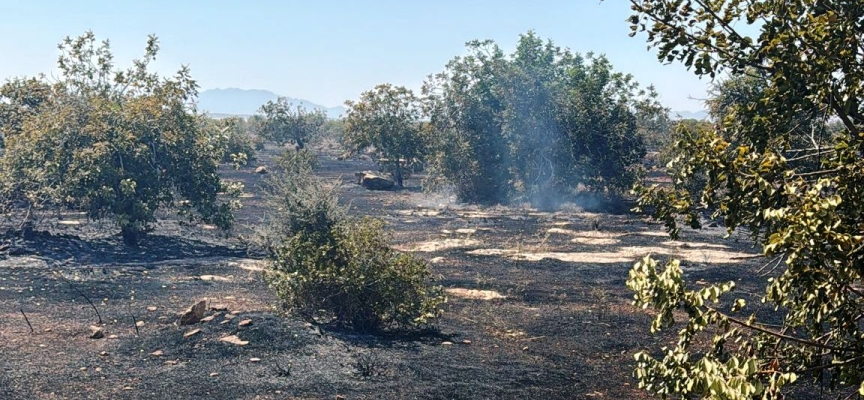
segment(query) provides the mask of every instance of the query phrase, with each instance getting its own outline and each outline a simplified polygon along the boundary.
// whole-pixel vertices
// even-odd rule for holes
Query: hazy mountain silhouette
[[[704,120],[708,118],[708,113],[706,110],[694,111],[696,112],[683,110],[684,111],[670,111],[669,117],[674,120],[685,119],[689,119]]]
[[[247,116],[255,114],[261,106],[270,101],[274,101],[280,96],[268,90],[228,88],[204,90],[198,94],[198,108],[202,111],[206,111],[210,114],[216,116],[234,115]],[[340,106],[336,107],[326,107],[306,100],[287,97],[295,105],[301,105],[308,110],[323,110],[329,118],[337,118],[345,113],[345,108]]]

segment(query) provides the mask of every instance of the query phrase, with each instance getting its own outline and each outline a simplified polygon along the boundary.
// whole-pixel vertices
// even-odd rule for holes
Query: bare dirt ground
[[[631,295],[624,284],[632,262],[646,254],[679,257],[692,282],[738,280],[741,293],[753,292],[759,281],[751,245],[744,238],[721,239],[725,232],[721,227],[686,233],[683,241],[671,242],[660,227],[638,216],[591,213],[572,205],[554,213],[515,207],[484,208],[459,205],[444,196],[421,193],[417,179],[408,180],[409,189],[398,192],[369,192],[353,183],[353,172],[374,168],[368,160],[337,161],[333,151],[321,151],[321,175],[346,181],[340,193],[353,212],[387,220],[396,247],[426,257],[449,298],[444,316],[433,331],[410,335],[369,336],[324,330],[278,312],[275,299],[261,279],[261,254],[249,253],[237,236],[250,234],[249,229],[264,215],[254,167],[267,164],[274,152],[271,148],[258,162],[238,171],[224,170],[225,178],[245,181],[248,193],[238,217],[242,226],[227,236],[206,226],[184,224],[173,219],[165,222],[137,249],[126,249],[110,224],[93,223],[71,214],[48,216],[31,236],[4,238],[10,246],[0,264],[0,399],[361,399],[508,399],[645,398],[632,377],[634,352],[657,348],[673,339],[667,335],[653,336],[648,331],[650,315],[630,305]],[[206,299],[211,319],[191,326],[177,326],[178,314],[200,299]],[[90,339],[90,327],[101,319],[105,338]]]

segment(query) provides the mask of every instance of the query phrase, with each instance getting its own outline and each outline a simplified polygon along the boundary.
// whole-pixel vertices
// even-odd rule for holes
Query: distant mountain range
[[[199,93],[198,100],[198,106],[199,110],[208,112],[212,117],[237,116],[248,116],[256,114],[259,108],[269,101],[274,101],[281,96],[267,90],[227,88],[205,90]],[[338,118],[347,110],[342,106],[328,107],[313,103],[307,100],[292,98],[288,97],[288,101],[295,105],[300,105],[308,110],[319,110],[324,111],[328,118]]]
[[[674,120],[685,119],[689,119],[704,120],[708,118],[708,112],[705,110],[698,111],[670,111],[669,117]]]

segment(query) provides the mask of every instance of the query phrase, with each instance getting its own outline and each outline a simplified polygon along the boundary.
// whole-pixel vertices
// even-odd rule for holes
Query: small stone
[[[99,353],[99,355],[104,357],[109,355],[110,354],[106,351],[103,351]]]
[[[233,314],[227,313],[229,314],[225,314],[224,317],[225,320],[230,320],[236,317],[234,314]]]
[[[206,300],[202,300],[192,306],[180,316],[180,326],[194,324],[200,321],[204,317],[204,313],[206,309]]]
[[[52,328],[48,327],[50,328],[46,328],[45,327],[44,332],[52,332]]]
[[[152,312],[156,311],[159,308],[155,306],[148,306],[146,309],[147,311]]]
[[[219,339],[220,341],[233,344],[240,346],[243,346],[248,344],[250,342],[242,340],[236,335],[231,335]]]
[[[184,333],[183,337],[186,338],[193,336],[201,332],[201,329],[194,329],[185,333]]]
[[[224,320],[219,323],[221,324],[226,324],[230,322],[230,320]]]
[[[91,334],[88,338],[95,339],[99,339],[104,338],[104,333],[102,328],[97,326],[90,326]]]
[[[129,386],[124,386],[123,389],[125,391],[129,391],[133,390],[133,388]]]
[[[160,357],[158,356],[163,356],[164,352],[161,350],[157,350],[150,354],[153,356]]]
[[[206,323],[212,321],[215,317],[215,315],[212,315],[202,318],[200,322],[202,323]]]
[[[102,370],[102,368],[100,367],[96,367],[95,370],[95,372],[101,372]]]
[[[249,361],[254,363],[262,361],[260,360],[262,359],[255,357],[251,358],[250,357]]]
[[[143,327],[145,324],[145,322],[143,321],[137,321],[136,324],[137,327]]]
[[[208,375],[211,377],[215,377],[219,376],[219,373],[215,372],[213,372]]]
[[[80,366],[79,371],[85,371],[88,369],[85,367],[81,367]]]
[[[443,346],[449,346],[453,345],[453,343],[449,341],[444,341],[440,344]]]
[[[262,165],[256,168],[255,171],[256,174],[267,174],[268,172],[267,167]]]
[[[466,339],[462,341],[462,344],[469,345],[473,344],[472,343],[472,341],[468,339]]]
[[[118,335],[114,334],[110,335],[107,337],[110,339],[117,339],[118,337]]]
[[[242,327],[246,326],[251,325],[252,321],[251,319],[245,319],[238,323],[239,328],[240,327]]]
[[[530,347],[526,346],[522,348],[522,351],[527,351],[530,349],[528,348]]]
[[[198,277],[203,281],[209,281],[226,282],[230,282],[231,280],[230,278],[222,276],[216,275],[202,275]]]

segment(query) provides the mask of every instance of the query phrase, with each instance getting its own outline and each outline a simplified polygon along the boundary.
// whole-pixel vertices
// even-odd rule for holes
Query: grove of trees
[[[530,33],[521,36],[514,54],[507,55],[493,41],[473,41],[467,44],[468,54],[451,59],[444,71],[429,78],[424,84],[422,96],[418,97],[404,88],[382,85],[364,94],[359,102],[347,102],[351,109],[346,119],[346,141],[350,147],[372,147],[384,158],[425,159],[433,178],[453,187],[460,200],[473,203],[492,204],[525,201],[545,203],[580,190],[589,190],[613,196],[621,195],[632,185],[638,174],[638,165],[645,153],[645,131],[668,129],[666,109],[659,105],[653,87],[641,89],[632,77],[615,71],[604,56],[574,54]]]

